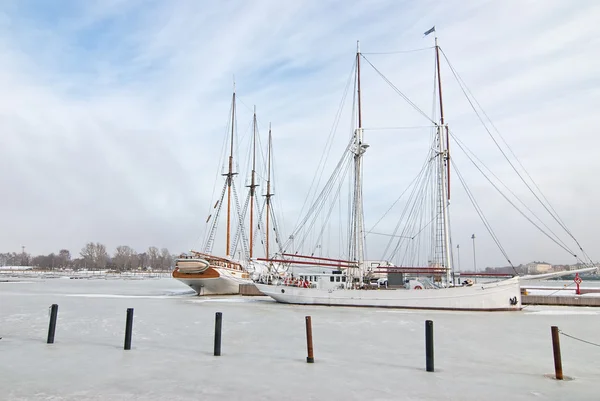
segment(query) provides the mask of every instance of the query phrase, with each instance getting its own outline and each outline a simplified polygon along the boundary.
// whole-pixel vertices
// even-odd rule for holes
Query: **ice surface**
[[[0,399],[7,400],[448,400],[600,400],[599,348],[561,336],[564,374],[575,379],[568,382],[559,382],[544,376],[554,372],[549,326],[556,325],[566,333],[595,342],[600,342],[600,309],[564,307],[527,307],[521,312],[447,312],[294,306],[278,304],[265,297],[195,297],[183,284],[171,279],[139,280],[69,280],[47,279],[16,285],[0,282],[0,379]],[[424,322],[427,318],[434,320],[436,373],[425,373],[424,340]],[[306,364],[305,315],[312,315],[316,364]],[[214,313],[223,312],[222,357],[213,357]],[[128,306],[135,308],[132,351],[123,351],[125,317]],[[45,344],[48,325],[49,305],[59,303],[55,345]]]

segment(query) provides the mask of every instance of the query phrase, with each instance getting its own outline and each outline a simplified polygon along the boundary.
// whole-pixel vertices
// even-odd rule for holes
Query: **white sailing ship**
[[[460,283],[454,275],[449,209],[450,199],[450,132],[444,117],[440,67],[440,48],[435,37],[436,81],[437,97],[439,101],[439,120],[431,119],[435,132],[428,160],[434,172],[432,179],[435,189],[432,193],[435,198],[433,241],[435,254],[431,263],[426,267],[395,266],[387,262],[365,260],[365,231],[363,213],[363,157],[369,145],[364,141],[364,131],[362,123],[361,84],[361,59],[365,59],[357,48],[355,64],[355,93],[357,117],[352,140],[346,151],[352,160],[353,189],[351,211],[350,247],[347,259],[333,259],[311,255],[303,256],[292,252],[281,255],[281,259],[269,261],[310,268],[299,274],[293,274],[284,280],[274,280],[269,284],[257,283],[258,290],[279,302],[294,304],[454,310],[477,311],[517,311],[522,309],[520,284],[522,280],[543,278],[539,276],[524,277],[518,275],[493,282],[474,283],[471,279]],[[371,285],[378,270],[402,277],[402,284],[393,288],[384,288],[380,285]],[[575,273],[571,272],[551,273],[546,278]],[[577,270],[581,272],[594,271],[594,267]],[[378,265],[379,269],[371,266]]]

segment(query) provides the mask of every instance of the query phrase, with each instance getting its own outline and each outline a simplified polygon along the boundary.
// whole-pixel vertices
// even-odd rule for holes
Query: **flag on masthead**
[[[424,36],[426,36],[431,33],[434,32],[435,32],[435,26],[433,26],[433,27],[425,32],[424,31]]]

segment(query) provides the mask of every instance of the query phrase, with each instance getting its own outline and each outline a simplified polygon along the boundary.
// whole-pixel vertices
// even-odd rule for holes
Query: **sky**
[[[0,121],[2,136],[0,151],[0,252],[22,250],[38,255],[68,248],[75,255],[88,241],[101,242],[112,251],[119,245],[129,245],[141,252],[149,246],[166,247],[174,253],[199,248],[206,231],[206,216],[222,184],[219,161],[227,128],[234,80],[238,99],[239,168],[245,167],[253,105],[257,107],[261,143],[265,145],[269,122],[273,130],[276,204],[282,236],[286,239],[298,220],[351,72],[358,39],[364,56],[426,112],[432,111],[433,50],[405,53],[375,54],[433,47],[433,37],[422,34],[435,25],[442,50],[581,246],[595,260],[600,259],[596,227],[600,225],[597,148],[600,143],[594,116],[600,97],[600,59],[595,52],[600,41],[600,5],[594,1],[387,1],[224,2],[139,0],[67,1],[4,0],[0,6]],[[427,130],[375,130],[370,128],[424,126],[428,122],[411,109],[363,62],[363,118],[370,147],[365,158],[365,225],[371,227],[415,176],[425,156]],[[575,259],[529,224],[475,174],[467,172],[472,165],[456,156],[456,161],[514,264],[543,260],[553,263],[575,263]],[[442,66],[446,120],[454,132],[510,186],[521,187],[515,193],[533,200],[494,147],[446,65]],[[467,213],[468,200],[457,192],[452,201],[453,244],[460,245],[465,270],[471,266],[472,234],[477,233],[477,265],[496,266],[507,264],[476,216]],[[349,118],[344,119],[332,145],[328,165],[335,164],[349,136]],[[369,255],[375,259],[386,239],[368,238]],[[394,225],[392,216],[377,229],[388,233]],[[215,247],[222,247],[223,237],[220,230]],[[326,255],[336,257],[335,250],[327,249]]]

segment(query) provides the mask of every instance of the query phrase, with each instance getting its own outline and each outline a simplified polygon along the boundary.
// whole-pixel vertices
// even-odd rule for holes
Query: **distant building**
[[[534,262],[526,265],[528,275],[529,274],[536,274],[547,273],[553,271],[553,269],[552,265],[545,263],[540,263]]]

